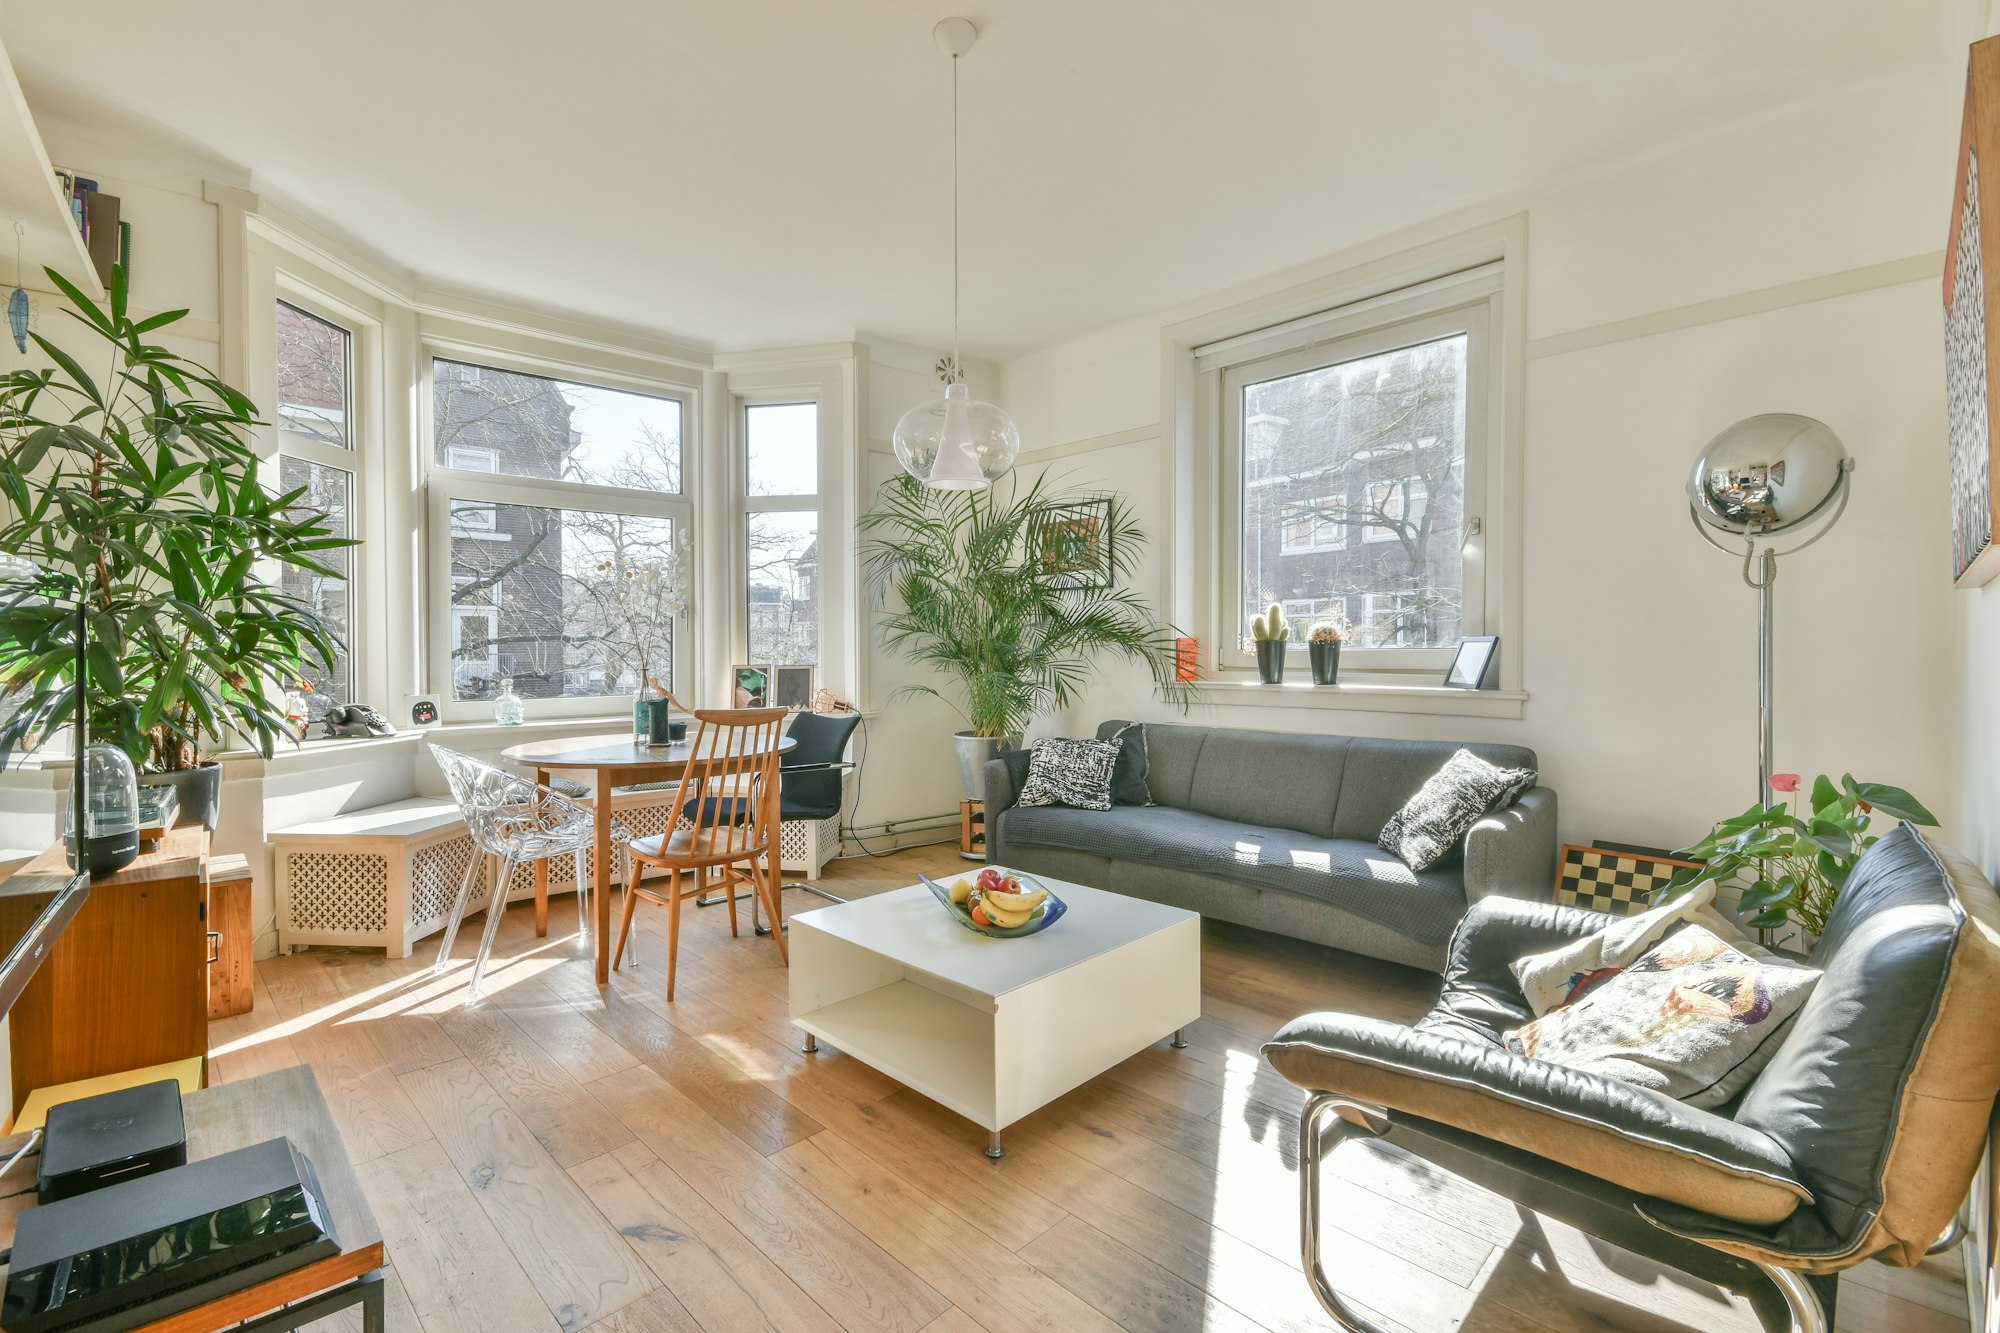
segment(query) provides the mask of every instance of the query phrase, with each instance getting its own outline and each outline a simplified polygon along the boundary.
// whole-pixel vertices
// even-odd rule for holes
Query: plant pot
[[[177,789],[179,808],[176,827],[199,823],[213,832],[218,820],[222,778],[220,763],[212,761],[192,769],[138,775],[138,784],[142,786],[171,786]]]
[[[1264,684],[1282,684],[1284,675],[1289,639],[1271,640],[1256,640],[1255,645],[1260,681]]]
[[[1019,736],[997,737],[980,736],[968,731],[960,731],[953,734],[953,743],[957,755],[962,785],[966,800],[983,801],[984,765],[997,757],[1003,749],[1016,749],[1020,747]]]
[[[1314,685],[1336,685],[1341,641],[1316,642],[1309,643],[1310,667]]]

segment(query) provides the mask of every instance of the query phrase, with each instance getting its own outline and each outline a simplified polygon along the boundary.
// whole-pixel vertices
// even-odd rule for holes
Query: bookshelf
[[[51,267],[94,299],[102,299],[105,290],[59,188],[53,168],[9,58],[0,47],[0,292],[15,285],[13,222],[22,223],[20,284],[33,290],[49,289],[43,269]]]

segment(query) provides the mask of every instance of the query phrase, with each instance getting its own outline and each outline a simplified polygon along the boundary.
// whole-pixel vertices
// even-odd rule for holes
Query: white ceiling
[[[961,69],[964,160],[964,335],[968,354],[1008,355],[1270,272],[1386,231],[1895,65],[1941,60],[1973,30],[1968,0],[1688,0],[1639,6],[1592,0],[961,0],[772,0],[349,0],[313,4],[256,0],[11,0],[0,27],[33,101],[73,118],[141,122],[240,168],[251,185],[434,283],[627,323],[727,349],[879,334],[930,345],[949,334],[949,64],[929,35],[936,18],[965,11],[983,32]]]

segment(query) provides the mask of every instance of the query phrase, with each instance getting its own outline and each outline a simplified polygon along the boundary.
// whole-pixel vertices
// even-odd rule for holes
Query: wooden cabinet
[[[209,999],[208,946],[203,868],[209,835],[199,827],[172,829],[155,848],[115,875],[93,882],[90,896],[23,993],[9,1016],[13,1112],[33,1089],[206,1054]],[[0,939],[18,935],[46,905],[48,892],[12,888],[36,875],[63,869],[63,853],[58,845],[0,888]]]

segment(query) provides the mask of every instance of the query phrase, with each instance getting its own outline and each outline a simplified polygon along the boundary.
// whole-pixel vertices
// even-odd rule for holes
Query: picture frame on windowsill
[[[1443,682],[1447,688],[1475,690],[1498,688],[1498,635],[1464,636]]]
[[[732,689],[731,708],[766,708],[771,695],[772,668],[766,665],[738,665],[731,667]]]
[[[815,668],[809,665],[797,666],[778,665],[772,668],[771,700],[773,706],[799,711],[811,707],[815,694],[814,680]]]

